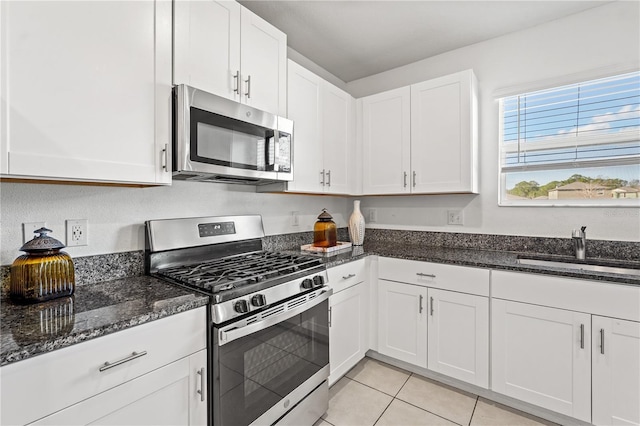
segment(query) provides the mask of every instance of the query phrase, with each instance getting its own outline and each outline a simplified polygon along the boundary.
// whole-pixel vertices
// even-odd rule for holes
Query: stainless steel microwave
[[[172,162],[174,179],[202,181],[251,184],[258,185],[293,179],[293,125],[292,121],[210,93],[185,85],[174,86],[174,113]]]

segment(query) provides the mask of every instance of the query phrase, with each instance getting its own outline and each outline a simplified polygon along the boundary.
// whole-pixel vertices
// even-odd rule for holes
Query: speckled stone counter
[[[578,270],[555,267],[528,265],[517,263],[518,256],[525,254],[521,252],[498,251],[416,245],[403,243],[397,244],[391,244],[387,241],[383,242],[378,241],[364,244],[364,251],[368,254],[374,254],[387,257],[475,267],[535,273],[610,282],[640,286],[640,276]],[[563,256],[555,255],[559,258]]]
[[[6,298],[0,300],[0,365],[4,365],[132,327],[147,322],[206,305],[208,298],[177,287],[147,276],[138,276],[92,284],[77,286],[74,296],[31,305],[19,305]]]
[[[517,262],[518,257],[524,255],[541,255],[558,259],[567,259],[572,257],[571,239],[556,238],[453,233],[367,229],[364,246],[341,251],[327,255],[320,255],[328,268],[369,255],[376,255],[395,258],[501,270],[507,270],[570,277],[640,286],[640,276],[588,271],[545,266],[525,265]],[[640,242],[632,242],[588,240],[588,257],[609,260],[622,266],[633,264],[639,269]],[[314,236],[309,232],[270,237],[266,237],[274,249],[296,251],[303,244],[307,244]],[[348,241],[348,235],[339,233],[338,240]]]

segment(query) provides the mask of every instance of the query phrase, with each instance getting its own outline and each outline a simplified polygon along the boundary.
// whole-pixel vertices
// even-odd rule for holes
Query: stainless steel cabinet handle
[[[349,274],[346,276],[341,277],[345,280],[352,278],[356,276],[355,274]]]
[[[169,172],[169,168],[168,164],[169,160],[168,155],[168,144],[165,144],[163,151],[162,149],[163,157],[163,163],[162,167],[165,172]]]
[[[432,296],[430,299],[430,315],[433,316],[434,312],[434,299]]]
[[[240,77],[240,72],[238,69],[236,73],[233,77],[234,79],[234,87],[233,91],[238,94],[240,94],[240,83],[239,85]]]
[[[332,307],[329,307],[328,324],[329,327],[331,327],[332,323]]]
[[[403,180],[403,187],[406,188],[407,186],[407,173],[406,171],[402,174],[404,175]]]
[[[423,310],[423,295],[420,295],[419,298],[419,313],[421,314]]]
[[[436,275],[432,274],[418,273],[415,274],[418,276],[423,277],[436,278]]]
[[[247,89],[245,95],[248,100],[250,98],[251,80],[250,74],[245,81],[247,84]]]
[[[321,185],[324,186],[325,186],[325,170],[323,169],[320,173],[321,177],[322,175],[322,180],[320,182]]]
[[[601,354],[605,354],[605,331],[606,330],[602,329],[600,331],[601,344],[600,346],[601,350]]]
[[[125,363],[141,357],[147,355],[147,351],[143,351],[139,352],[134,352],[130,355],[120,360],[116,361],[112,363],[108,362],[108,361],[103,364],[99,369],[100,372],[110,369]]]
[[[331,172],[329,169],[326,173],[327,177],[327,186],[330,187],[331,185]]]
[[[204,391],[206,384],[205,368],[203,366],[201,369],[197,371],[197,373],[200,377],[200,389],[197,390],[197,393],[200,394],[200,398],[201,402],[205,402],[205,391]]]
[[[416,173],[414,170],[413,175],[413,186],[415,189],[416,185]]]
[[[584,349],[584,324],[581,324],[580,327],[580,348],[583,349]]]

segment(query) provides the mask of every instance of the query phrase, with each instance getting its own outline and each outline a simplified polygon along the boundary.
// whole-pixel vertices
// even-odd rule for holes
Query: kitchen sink
[[[581,271],[587,271],[640,276],[640,262],[623,261],[604,259],[591,259],[579,260],[571,257],[555,256],[524,256],[522,255],[517,257],[517,263],[524,265],[529,265],[547,267],[560,268]]]

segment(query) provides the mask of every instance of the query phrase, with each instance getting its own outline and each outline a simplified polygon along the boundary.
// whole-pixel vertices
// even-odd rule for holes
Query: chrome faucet
[[[586,255],[586,235],[585,231],[587,226],[582,226],[580,230],[574,229],[572,232],[572,238],[575,255],[576,259],[584,260]]]

